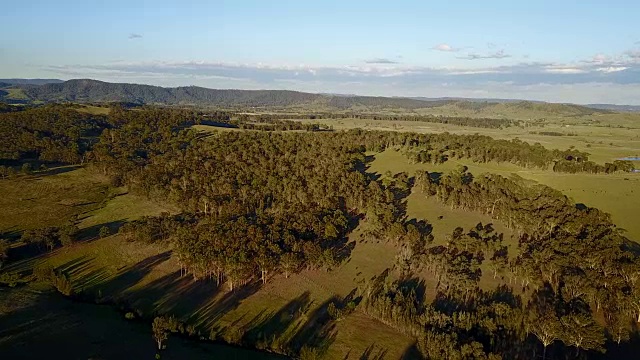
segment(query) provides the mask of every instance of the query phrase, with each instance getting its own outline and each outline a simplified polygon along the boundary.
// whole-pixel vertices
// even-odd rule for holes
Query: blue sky
[[[277,89],[393,96],[449,96],[522,98],[558,102],[640,104],[640,28],[637,24],[640,2],[634,1],[354,1],[198,1],[194,0],[176,1],[84,1],[12,1],[0,14],[0,77],[93,78],[108,81],[145,83],[166,86],[196,85],[217,88]]]

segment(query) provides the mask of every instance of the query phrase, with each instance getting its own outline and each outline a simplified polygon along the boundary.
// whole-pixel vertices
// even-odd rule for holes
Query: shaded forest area
[[[225,111],[207,115],[191,111],[150,108],[131,110],[114,108],[108,116],[81,114],[62,106],[48,106],[0,115],[1,159],[7,176],[15,176],[14,163],[33,160],[76,164],[84,162],[109,178],[114,186],[126,185],[132,192],[174,203],[182,210],[179,215],[150,217],[124,224],[119,231],[130,241],[165,243],[179,260],[183,275],[190,275],[194,281],[213,281],[234,291],[253,280],[270,281],[276,273],[286,277],[305,268],[332,270],[346,260],[355,245],[347,236],[359,225],[366,227],[366,236],[398,245],[396,274],[389,270],[365,284],[351,300],[327,305],[327,314],[336,320],[357,309],[415,338],[417,351],[423,358],[482,359],[549,357],[583,357],[626,342],[635,333],[640,314],[640,264],[635,250],[603,211],[578,206],[560,192],[542,185],[530,185],[520,179],[487,174],[475,177],[462,167],[449,174],[401,174],[385,184],[367,171],[368,153],[403,146],[414,161],[440,163],[452,158],[466,158],[478,162],[509,162],[521,166],[572,172],[630,171],[628,161],[601,166],[590,162],[587,154],[576,150],[550,150],[517,140],[497,140],[481,135],[421,134],[355,130],[340,132],[318,132],[312,127],[305,132],[259,131],[221,132],[205,138],[189,126],[207,121],[231,122]],[[430,224],[407,220],[402,201],[414,186],[450,207],[489,214],[514,231],[520,241],[515,253],[510,253],[490,224],[479,224],[473,229],[455,229],[445,245],[434,245]],[[26,232],[22,237],[49,249],[70,243],[78,230],[72,226]],[[478,287],[482,263],[490,264],[493,274],[510,280],[489,291]],[[54,269],[37,270],[40,277],[55,279],[56,287],[68,291],[68,280]],[[437,280],[437,287],[426,289],[419,275],[425,271]],[[302,356],[302,348],[279,348],[288,355]],[[158,319],[159,346],[166,332]],[[1,260],[6,261],[10,254],[5,248]]]

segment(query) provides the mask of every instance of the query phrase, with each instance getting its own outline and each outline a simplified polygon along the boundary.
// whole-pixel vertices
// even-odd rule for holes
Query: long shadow
[[[170,313],[189,323],[196,321],[193,310],[202,308],[220,291],[220,287],[213,281],[194,281],[191,275],[184,275],[178,270],[153,281],[147,285],[137,290],[128,292],[128,297],[131,298],[130,304],[136,309],[148,312],[152,311],[158,313]]]
[[[403,290],[404,293],[407,294],[411,292],[415,292],[417,302],[422,304],[425,298],[426,290],[426,284],[425,280],[418,277],[411,277],[407,278],[398,280],[398,287]]]
[[[66,274],[72,276],[77,273],[80,273],[90,266],[92,259],[87,256],[83,256],[81,257],[75,258],[63,264],[58,266],[57,269]]]
[[[202,125],[206,125],[215,127],[228,128],[238,128],[238,126],[233,124],[217,121],[212,120],[208,120],[204,119],[206,120],[201,120],[200,123]]]
[[[125,320],[121,313],[110,307],[73,301],[53,291],[49,291],[39,294],[32,293],[26,289],[13,289],[0,292],[0,302],[9,302],[18,298],[29,302],[19,303],[14,311],[0,315],[0,359],[41,359],[45,358],[62,359],[152,359],[157,352],[152,336],[150,322]],[[162,351],[162,359],[285,359],[281,356],[240,348],[187,339],[177,336],[170,336],[167,349]]]
[[[68,166],[60,166],[51,168],[46,170],[42,170],[35,173],[34,174],[35,178],[41,178],[56,175],[65,173],[73,171],[78,169],[82,167],[78,165],[70,165]]]
[[[373,345],[368,346],[358,359],[363,360],[383,360],[388,352],[388,351],[389,350],[380,348],[378,349],[375,344],[371,344]]]
[[[80,231],[77,236],[78,240],[84,242],[95,240],[99,238],[101,229],[105,227],[109,229],[109,234],[116,234],[122,225],[124,225],[126,221],[122,219],[106,223],[98,224],[82,229]]]
[[[303,346],[315,348],[320,354],[324,354],[330,345],[335,341],[337,334],[335,327],[335,320],[329,315],[328,310],[329,304],[335,303],[339,303],[343,300],[334,296],[324,302],[307,316],[307,321],[299,326],[296,330],[289,343],[289,347],[297,353],[299,353]]]
[[[366,155],[363,161],[359,161],[355,164],[354,168],[358,171],[362,173],[368,181],[377,181],[381,178],[381,174],[367,171],[371,168],[371,164],[375,159],[375,155]]]
[[[10,270],[8,269],[22,271],[39,258],[45,258],[53,254],[64,247],[58,241],[53,250],[49,250],[40,243],[22,243],[17,246],[13,246],[10,250],[9,256],[10,262],[5,265],[3,269]],[[105,227],[109,230],[109,234],[113,234],[117,233],[119,229],[125,222],[124,220],[119,220],[106,223],[94,225],[80,230],[75,237],[75,242],[89,242],[99,238],[101,229]],[[22,232],[13,231],[15,232],[3,233],[3,238],[7,233],[7,237],[12,241],[19,241]]]
[[[637,256],[640,256],[640,245],[638,242],[625,238],[624,237],[623,242],[624,249],[632,253]]]
[[[309,309],[311,305],[310,292],[306,291],[283,306],[280,310],[271,313],[266,316],[262,315],[248,325],[249,330],[245,334],[242,342],[249,343],[267,342],[271,340],[284,344],[289,342],[294,334],[289,331],[291,326],[296,323]]]
[[[401,354],[400,360],[412,360],[423,359],[423,357],[419,350],[418,351],[417,344],[415,343],[406,348],[402,355]]]
[[[115,277],[111,277],[102,269],[95,270],[79,278],[72,278],[73,281],[81,284],[83,296],[107,302],[116,300],[127,299],[129,294],[126,294],[126,290],[137,284],[141,280],[156,266],[170,258],[171,251],[166,251],[157,255],[149,257],[139,262]]]
[[[227,313],[237,308],[243,300],[256,293],[261,287],[261,281],[257,279],[241,287],[228,292],[223,295],[218,299],[212,301],[194,312],[192,319],[198,319],[199,321],[196,325],[203,328],[212,329],[219,333],[223,332],[224,329],[214,325]]]

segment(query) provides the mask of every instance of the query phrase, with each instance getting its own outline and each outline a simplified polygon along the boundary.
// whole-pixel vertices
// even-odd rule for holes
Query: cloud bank
[[[445,96],[522,98],[557,102],[629,104],[640,105],[640,50],[632,50],[615,57],[609,57],[599,54],[590,59],[573,63],[527,62],[511,65],[501,65],[482,67],[430,67],[405,65],[386,58],[367,59],[362,65],[344,66],[322,66],[273,64],[253,64],[207,61],[156,62],[116,62],[107,64],[91,65],[78,64],[46,67],[47,72],[68,78],[93,78],[108,81],[145,83],[166,86],[179,86],[194,85],[217,88],[270,89],[283,89],[318,92],[352,93],[366,95],[397,96],[419,96],[440,97]],[[503,50],[492,53],[464,57],[470,60],[509,57]]]

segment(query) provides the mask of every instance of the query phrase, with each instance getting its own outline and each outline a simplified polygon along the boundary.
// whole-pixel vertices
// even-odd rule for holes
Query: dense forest
[[[13,111],[0,113],[0,161],[15,160],[26,158],[40,160],[45,162],[74,163],[82,162],[83,156],[90,147],[92,142],[91,138],[97,136],[107,124],[105,117],[91,116],[81,113],[62,105],[45,106],[22,111]]]
[[[458,157],[480,162],[508,162],[525,167],[546,168],[567,172],[599,172],[630,171],[630,162],[597,165],[588,160],[588,154],[575,150],[550,150],[518,140],[497,140],[481,135],[423,134],[357,130],[324,132],[312,126],[288,133],[288,121],[263,119],[262,123],[273,125],[258,131],[217,132],[205,137],[190,126],[209,121],[232,123],[226,112],[205,115],[194,111],[147,108],[133,110],[114,108],[108,116],[87,115],[58,105],[0,114],[0,158],[4,162],[37,160],[66,163],[89,163],[94,170],[108,176],[113,186],[127,186],[130,191],[177,204],[181,214],[149,217],[127,223],[118,230],[127,240],[160,243],[171,248],[184,274],[198,281],[215,281],[232,291],[254,279],[267,283],[276,273],[287,277],[305,268],[331,270],[347,260],[353,245],[347,237],[359,224],[366,224],[367,237],[394,243],[398,249],[396,271],[386,271],[363,285],[352,303],[332,307],[332,316],[357,309],[415,338],[418,351],[426,359],[483,359],[547,357],[548,352],[571,359],[604,350],[606,341],[612,344],[627,341],[640,317],[639,257],[608,215],[594,208],[579,207],[561,193],[543,185],[532,185],[519,178],[472,174],[463,166],[448,174],[401,174],[385,182],[367,172],[367,153],[400,146],[413,161],[439,163]],[[487,214],[513,231],[520,243],[509,251],[490,223],[454,230],[445,245],[434,245],[430,224],[408,220],[401,200],[413,189],[450,207]],[[72,224],[58,228],[39,229],[23,233],[24,240],[49,249],[70,243],[78,230]],[[480,289],[481,264],[489,264],[494,278],[504,278],[506,282],[492,290]],[[425,289],[422,275],[436,280],[436,287]],[[235,124],[258,129],[253,118]],[[43,276],[59,279],[57,273],[47,270]],[[68,289],[67,280],[57,280],[61,288]],[[297,356],[298,348],[286,353]]]

